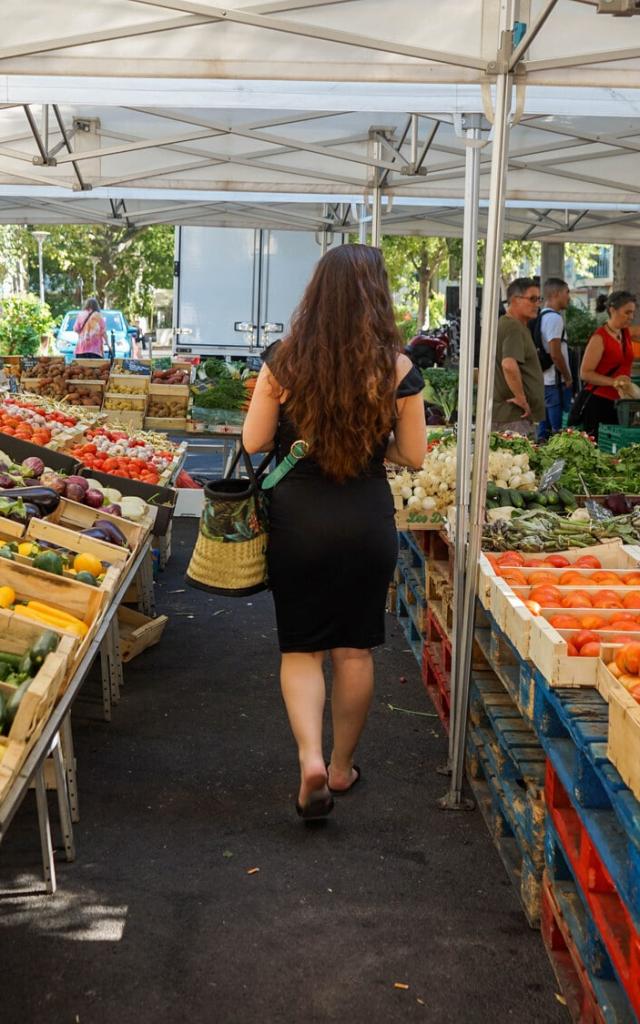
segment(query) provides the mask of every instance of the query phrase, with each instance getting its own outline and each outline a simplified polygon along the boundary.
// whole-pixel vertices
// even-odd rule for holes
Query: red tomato
[[[598,641],[586,643],[580,650],[579,653],[581,657],[598,657],[600,653],[600,644]]]
[[[602,565],[598,558],[591,555],[582,555],[573,564],[575,568],[585,568],[602,569]]]
[[[569,560],[565,556],[559,555],[550,555],[545,558],[544,563],[557,568],[561,568],[569,566],[570,564]]]
[[[582,629],[572,639],[573,643],[580,652],[584,646],[589,643],[594,642],[599,643],[599,639],[597,635],[588,629]]]
[[[568,656],[574,657],[579,655],[577,648],[569,641],[567,645]]]

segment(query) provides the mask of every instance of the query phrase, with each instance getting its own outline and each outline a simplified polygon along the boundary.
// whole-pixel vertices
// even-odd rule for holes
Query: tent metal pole
[[[382,189],[377,183],[372,190],[372,210],[371,233],[371,245],[379,248],[381,239],[381,215],[382,213],[381,198]]]
[[[452,715],[457,714],[456,700],[460,682],[459,662],[462,651],[461,641],[464,635],[463,605],[466,568],[465,564],[471,487],[469,468],[472,457],[472,440],[474,361],[476,316],[477,253],[481,138],[481,115],[476,114],[465,117],[465,179],[461,300],[461,331],[458,398],[456,497],[455,520],[455,560],[453,606],[453,632],[451,678],[451,703]],[[451,725],[449,737],[449,769],[452,765],[454,730]]]
[[[463,604],[461,614],[462,631],[458,638],[457,676],[455,684],[456,699],[450,728],[451,737],[452,770],[449,793],[440,801],[444,809],[464,809],[469,803],[462,798],[468,701],[474,628],[478,562],[481,554],[482,526],[484,519],[490,431],[491,426],[499,287],[499,275],[503,228],[510,113],[513,81],[508,73],[497,76],[492,162],[490,183],[482,314],[481,346],[473,460],[469,529]]]

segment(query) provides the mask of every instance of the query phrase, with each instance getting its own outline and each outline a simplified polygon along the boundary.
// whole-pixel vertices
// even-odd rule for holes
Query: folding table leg
[[[105,720],[111,721],[111,709],[112,705],[111,698],[110,646],[109,634],[107,631],[102,640],[100,647],[100,657],[103,705],[103,716]]]
[[[141,597],[140,605],[142,613],[148,616],[153,617],[155,610],[155,603],[153,587],[153,563],[151,551],[149,551],[143,561],[138,574]]]
[[[64,764],[66,773],[68,796],[72,822],[76,823],[80,820],[77,784],[76,764],[70,716],[70,711],[62,720],[60,731],[60,738]]]
[[[44,768],[42,764],[36,772],[35,779],[36,798],[43,866],[43,873],[46,891],[51,894],[55,892],[57,887],[51,835],[51,831],[44,774]]]
[[[111,686],[112,702],[117,704],[120,699],[120,688],[123,682],[122,671],[122,659],[120,655],[120,631],[118,627],[118,619],[115,614],[110,624],[108,632],[110,653],[109,664]]]
[[[66,858],[69,862],[75,860],[75,848],[68,792],[59,736],[56,736],[51,752],[54,766],[61,829]]]

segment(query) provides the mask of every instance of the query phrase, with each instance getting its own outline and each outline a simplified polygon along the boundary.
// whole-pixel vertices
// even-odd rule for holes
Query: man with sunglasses
[[[507,291],[507,311],[498,321],[492,426],[494,430],[509,431],[526,435],[534,435],[536,424],[545,419],[544,379],[536,347],[528,327],[529,321],[536,316],[541,298],[539,285],[532,278],[518,278],[509,284]]]

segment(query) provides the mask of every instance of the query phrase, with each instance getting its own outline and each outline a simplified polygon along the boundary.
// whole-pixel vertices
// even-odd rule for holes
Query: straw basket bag
[[[205,485],[205,505],[200,521],[197,541],[187,570],[186,581],[191,585],[211,592],[228,596],[247,596],[267,588],[266,571],[267,521],[265,497],[260,486],[260,478],[272,456],[268,455],[256,472],[247,453],[241,448],[236,455],[224,478]],[[232,475],[242,455],[247,476],[233,480]]]

